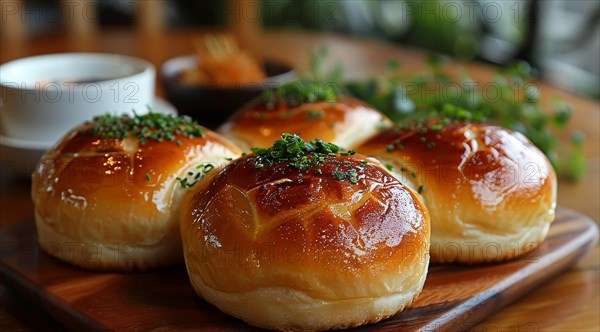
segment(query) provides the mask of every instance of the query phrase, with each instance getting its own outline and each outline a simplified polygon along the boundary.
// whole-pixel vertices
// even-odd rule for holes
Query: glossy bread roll
[[[182,210],[181,227],[185,259],[191,282],[197,294],[223,311],[259,327],[278,330],[316,330],[345,328],[378,321],[399,312],[417,296],[423,287],[429,260],[429,218],[426,210],[415,193],[397,180],[375,160],[367,161],[360,155],[333,156],[326,153],[306,154],[308,162],[298,154],[290,158],[285,151],[299,151],[291,145],[281,142],[279,152],[271,154],[288,161],[250,155],[238,159],[199,183],[186,197]],[[310,164],[322,156],[324,161]]]
[[[183,117],[178,118],[154,113],[133,118],[114,116],[101,117],[68,133],[57,145],[43,156],[33,175],[32,194],[40,246],[48,253],[64,261],[88,269],[121,271],[146,270],[183,262],[178,216],[185,187],[190,185],[213,166],[205,167],[208,162],[216,166],[226,163],[225,157],[234,157],[240,152],[237,147],[219,135],[203,128]]]
[[[362,102],[350,97],[343,97],[336,101],[323,101],[303,103],[297,106],[292,106],[287,103],[279,103],[270,108],[264,101],[258,101],[252,106],[242,109],[234,114],[227,122],[218,129],[219,133],[230,139],[244,150],[248,150],[252,147],[268,147],[284,133],[294,133],[301,134],[304,139],[309,140],[319,138],[346,148],[351,148],[372,136],[384,126],[389,127],[391,124],[385,115]]]
[[[481,124],[453,124],[444,126],[435,125],[403,130],[397,129],[388,129],[356,149],[360,152],[375,157],[393,167],[393,171],[407,183],[420,192],[431,215],[432,228],[431,249],[431,259],[435,262],[479,263],[501,261],[525,254],[535,249],[544,239],[555,214],[557,180],[554,170],[545,156],[522,135],[496,126]]]

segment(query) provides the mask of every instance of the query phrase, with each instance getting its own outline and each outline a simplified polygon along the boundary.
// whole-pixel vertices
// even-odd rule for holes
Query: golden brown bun
[[[137,138],[117,139],[100,138],[78,132],[83,126],[70,131],[57,145],[43,156],[33,175],[32,196],[40,245],[48,253],[62,260],[87,269],[120,271],[145,270],[171,265],[183,261],[179,231],[178,216],[184,190],[175,177],[185,178],[188,171],[196,171],[195,166],[204,163],[224,164],[226,157],[234,157],[240,152],[238,148],[218,134],[205,130],[206,137],[175,137],[183,143],[179,146],[176,141],[150,141],[142,145]]]
[[[423,287],[429,260],[429,218],[426,210],[415,193],[403,185],[373,159],[365,167],[359,163],[365,157],[355,156],[329,158],[320,168],[322,175],[307,169],[300,171],[284,163],[256,170],[256,161],[250,156],[235,160],[210,178],[206,178],[186,196],[181,217],[181,229],[186,263],[192,285],[199,295],[225,312],[260,327],[279,330],[318,330],[350,327],[378,321],[399,312],[417,296]],[[337,180],[331,172],[347,170],[352,167],[361,168],[358,184]]]
[[[244,150],[248,150],[252,147],[268,147],[284,133],[301,133],[306,142],[316,138],[347,148],[351,148],[372,136],[386,126],[391,124],[385,115],[362,102],[350,97],[342,97],[338,102],[323,102],[305,103],[298,106],[291,106],[287,104],[278,104],[273,109],[269,109],[262,103],[238,111],[224,124],[218,129],[219,133],[230,139]]]
[[[481,124],[446,125],[442,130],[413,129],[409,130],[388,129],[357,148],[358,152],[375,157],[383,162],[393,165],[393,171],[415,189],[421,186],[423,199],[430,213],[432,225],[431,258],[433,262],[479,263],[506,260],[522,255],[536,248],[543,240],[554,217],[556,201],[556,175],[546,157],[522,135],[496,126]],[[388,146],[394,146],[394,151],[388,152]]]

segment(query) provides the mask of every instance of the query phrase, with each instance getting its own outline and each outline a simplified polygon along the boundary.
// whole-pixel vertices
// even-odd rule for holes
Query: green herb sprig
[[[309,56],[309,68],[298,80],[285,83],[279,86],[275,89],[267,89],[263,94],[262,100],[265,104],[267,109],[271,109],[281,104],[285,104],[295,106],[305,103],[309,103],[322,101],[327,102],[334,102],[338,100],[342,94],[343,88],[342,80],[343,76],[343,65],[338,61],[329,72],[325,70],[328,53],[327,48],[322,48],[317,50],[312,51]],[[322,118],[321,114],[313,113],[308,115],[310,119]]]
[[[197,137],[204,137],[205,133],[203,127],[187,116],[176,116],[168,114],[150,112],[146,114],[140,115],[136,113],[132,116],[126,114],[122,115],[116,115],[106,114],[94,117],[92,121],[84,124],[89,127],[80,131],[83,134],[90,134],[98,137],[107,138],[123,138],[134,137],[139,139],[141,144],[145,144],[148,140],[163,141],[175,141],[177,136],[181,136],[190,138]],[[177,145],[182,145],[181,140],[177,139]]]
[[[344,150],[335,144],[326,142],[318,138],[307,142],[295,134],[285,133],[281,135],[281,139],[274,142],[272,146],[268,148],[252,148],[251,150],[255,155],[255,168],[259,169],[286,162],[292,167],[301,170],[312,168],[315,174],[322,174],[323,170],[317,166],[323,165],[328,158],[333,158],[339,156],[350,156],[356,153],[354,150]],[[358,183],[358,173],[359,169],[351,168],[346,171],[336,171],[332,172],[333,176],[340,181],[347,180],[354,184]]]
[[[433,130],[441,130],[446,124],[464,122],[481,122],[495,124],[522,133],[544,152],[555,168],[558,174],[565,178],[578,179],[586,172],[581,162],[572,163],[571,160],[583,160],[583,152],[581,136],[576,133],[567,148],[559,145],[555,132],[561,130],[569,120],[572,110],[563,102],[556,100],[552,103],[553,112],[544,112],[540,103],[539,90],[532,81],[536,71],[525,62],[519,62],[498,71],[493,82],[485,84],[479,84],[466,73],[452,74],[444,68],[449,61],[443,57],[431,55],[427,60],[428,69],[424,72],[416,75],[401,72],[399,63],[395,60],[388,68],[388,72],[381,77],[352,82],[345,85],[345,92],[370,104],[384,113],[402,128],[426,126]]]

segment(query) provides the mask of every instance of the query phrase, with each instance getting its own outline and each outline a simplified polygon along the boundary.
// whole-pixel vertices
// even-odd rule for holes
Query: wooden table
[[[561,275],[473,327],[464,327],[479,331],[600,331],[600,248],[597,244],[592,251]],[[399,46],[335,35],[287,31],[266,31],[251,44],[258,55],[289,62],[300,69],[306,67],[309,49],[325,45],[330,49],[330,58],[343,61],[347,78],[358,78],[380,73],[389,59],[399,59],[407,70],[418,71],[424,68],[424,57],[422,51]],[[194,52],[191,42],[207,31],[199,30],[183,30],[160,32],[148,34],[117,30],[104,32],[96,36],[84,38],[57,36],[34,40],[0,41],[0,63],[31,55],[59,52],[106,52],[126,54],[145,58],[159,67],[163,62],[172,57]],[[597,222],[600,218],[600,103],[558,89],[543,83],[537,83],[540,88],[543,102],[547,102],[557,95],[573,106],[574,114],[568,129],[577,129],[585,133],[588,174],[578,183],[560,182],[558,204],[578,211],[591,217]],[[60,329],[59,325],[47,314],[39,310],[0,284],[0,330],[15,329],[25,330],[36,329]],[[0,226],[33,218],[33,207],[29,195],[30,182],[7,174],[1,174],[0,179]],[[454,66],[466,68],[480,83],[490,82],[494,68],[482,64],[457,62]],[[160,78],[158,78],[157,95],[163,95]],[[40,318],[36,323],[31,317]]]

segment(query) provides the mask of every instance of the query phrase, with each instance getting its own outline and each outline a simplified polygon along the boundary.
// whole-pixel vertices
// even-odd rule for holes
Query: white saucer
[[[0,176],[13,175],[26,177],[30,177],[37,163],[43,154],[55,144],[55,142],[47,141],[33,141],[25,140],[4,136],[0,134]],[[167,101],[157,96],[156,96],[151,107],[153,112],[172,114],[177,114],[176,108]]]

